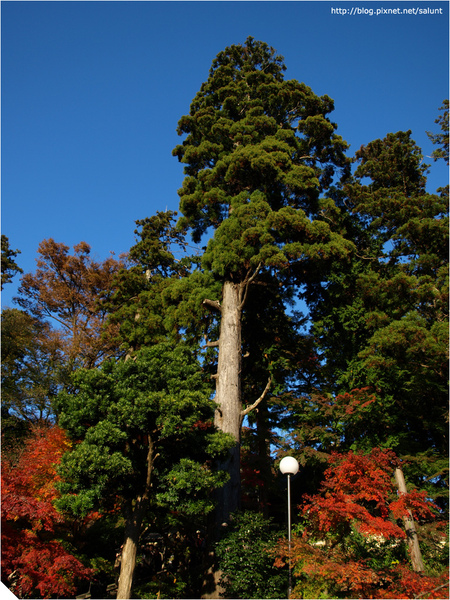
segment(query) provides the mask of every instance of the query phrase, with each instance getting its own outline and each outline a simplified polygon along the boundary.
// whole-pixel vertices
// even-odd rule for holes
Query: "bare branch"
[[[270,376],[264,390],[260,397],[251,405],[249,406],[245,409],[241,411],[241,418],[242,418],[248,414],[262,402],[269,390],[271,385],[272,379]]]
[[[217,301],[213,301],[208,299],[204,299],[202,303],[204,305],[215,311],[221,312],[221,307],[219,302]]]
[[[219,345],[219,340],[211,342],[207,340],[204,347],[209,348],[218,347]]]
[[[448,587],[447,584],[443,584],[443,585],[437,587],[432,590],[425,592],[424,592],[419,595],[414,597],[416,600],[422,598],[435,592],[445,587]]]
[[[255,270],[251,276],[247,276],[243,282],[241,284],[241,292],[244,288],[244,292],[243,297],[240,304],[240,310],[243,310],[242,309],[245,304],[248,291],[249,284],[255,279],[261,269],[262,263],[260,262]],[[241,296],[242,298],[242,293]]]
[[[262,263],[260,262],[254,272],[250,277],[251,278],[246,279],[244,283],[248,284],[252,282],[255,278],[261,269]]]

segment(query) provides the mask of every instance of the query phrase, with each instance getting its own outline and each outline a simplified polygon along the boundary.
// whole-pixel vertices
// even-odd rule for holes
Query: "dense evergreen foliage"
[[[287,575],[285,570],[277,568],[274,564],[274,553],[278,539],[284,534],[267,519],[260,514],[251,511],[243,513],[236,513],[231,522],[229,528],[215,548],[223,572],[221,583],[226,598],[277,598],[284,597],[287,587]]]
[[[286,595],[288,556],[293,567],[294,597],[444,597],[448,548],[444,526],[448,518],[448,185],[430,194],[422,152],[406,130],[390,133],[361,147],[352,158],[330,117],[334,102],[295,80],[285,80],[283,58],[263,42],[248,38],[245,43],[228,47],[214,59],[209,74],[177,128],[182,139],[173,152],[184,167],[185,177],[180,191],[180,215],[166,210],[136,221],[136,241],[126,257],[95,261],[85,241],[71,248],[50,238],[39,245],[37,271],[23,275],[16,307],[2,311],[3,582],[22,597],[70,597],[90,590],[85,597],[174,597],[278,598]],[[293,543],[286,543],[286,482],[276,465],[288,453],[300,460],[300,473],[292,478]],[[448,161],[448,103],[435,122],[441,130],[427,134],[437,146],[432,158]],[[6,236],[2,236],[2,287],[21,271]]]
[[[22,269],[17,264],[15,260],[20,252],[19,250],[12,250],[10,247],[9,240],[6,235],[2,234],[1,237],[1,290],[6,283],[10,283],[15,274],[23,273]]]

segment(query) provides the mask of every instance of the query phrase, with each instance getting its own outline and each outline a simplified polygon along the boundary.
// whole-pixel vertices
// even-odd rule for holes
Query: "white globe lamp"
[[[299,468],[299,463],[295,458],[290,456],[286,456],[281,460],[280,465],[280,470],[282,474],[294,475],[298,472]]]
[[[299,463],[294,457],[286,456],[280,462],[280,470],[283,475],[287,475],[287,491],[288,495],[287,499],[288,505],[288,531],[289,553],[288,562],[289,574],[288,595],[288,599],[292,592],[292,582],[291,559],[291,505],[290,482],[291,475],[296,475],[299,470]]]

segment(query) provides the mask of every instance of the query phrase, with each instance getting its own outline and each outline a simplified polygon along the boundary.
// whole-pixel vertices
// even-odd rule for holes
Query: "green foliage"
[[[274,566],[274,551],[275,545],[282,533],[275,530],[270,520],[264,518],[258,513],[246,512],[234,514],[229,530],[216,545],[216,553],[219,560],[219,567],[223,573],[221,583],[225,591],[225,598],[280,598],[285,596],[287,585],[287,572]]]
[[[435,161],[442,158],[449,164],[449,100],[445,99],[440,109],[442,113],[435,121],[435,123],[440,125],[441,133],[435,134],[428,132],[426,133],[430,139],[438,148],[432,152],[432,156]]]
[[[200,514],[207,515],[214,509],[215,504],[211,494],[217,486],[226,482],[227,478],[226,473],[221,471],[218,476],[204,465],[187,458],[182,458],[178,464],[168,472],[160,487],[161,491],[157,495],[158,503],[163,506],[172,507],[176,507],[179,512],[188,517],[193,517]],[[207,496],[199,497],[199,492],[204,492],[206,490]]]
[[[19,250],[12,250],[9,244],[9,240],[3,233],[1,236],[1,290],[5,284],[11,282],[14,275],[18,273],[23,273],[23,270],[16,264],[15,259],[20,252]]]
[[[64,381],[64,361],[58,337],[48,323],[21,310],[5,308],[1,314],[2,354],[1,378],[2,388],[2,409],[5,420],[1,427],[11,424],[18,419],[25,422],[50,421],[54,416],[52,402]]]
[[[214,405],[211,400],[208,384],[203,381],[201,372],[188,349],[180,345],[174,348],[166,343],[141,350],[133,361],[103,363],[101,369],[77,371],[73,379],[74,391],[61,393],[57,402],[60,423],[78,443],[64,456],[60,467],[62,496],[58,504],[60,508],[81,515],[94,508],[112,509],[118,498],[133,498],[143,493],[146,477],[149,447],[153,443],[155,456],[153,490],[162,485],[161,500],[172,508],[191,515],[209,512],[212,506],[208,498],[212,489],[223,483],[223,474],[213,473],[211,460],[228,449],[228,438],[213,430],[212,421]],[[180,505],[180,493],[183,497],[182,511]]]
[[[183,336],[185,340],[193,340],[193,351],[197,351],[198,341],[202,334],[208,330],[210,318],[206,317],[202,302],[207,297],[218,297],[220,293],[220,286],[209,273],[199,270],[199,257],[189,255],[184,228],[175,226],[176,213],[169,211],[135,222],[139,226],[135,231],[137,238],[136,244],[130,249],[129,257],[130,265],[120,271],[115,280],[116,291],[106,305],[110,311],[109,322],[119,327],[120,340],[127,351],[135,351],[142,347],[152,345],[170,337],[176,342]]]
[[[311,301],[313,329],[324,364],[322,370],[321,393],[311,394],[294,411],[299,423],[296,429],[297,442],[305,453],[305,443],[324,457],[333,448],[369,450],[376,446],[393,449],[407,460],[406,471],[419,487],[425,486],[430,494],[444,508],[447,502],[444,497],[448,471],[444,465],[448,452],[447,412],[448,402],[448,203],[445,197],[425,193],[426,166],[422,164],[422,155],[407,131],[389,135],[383,140],[375,140],[357,152],[358,167],[354,178],[334,193],[339,208],[350,208],[352,212],[335,213],[336,224],[356,245],[347,262],[335,262],[330,267],[327,285],[308,282],[305,298]],[[361,390],[366,390],[370,402],[366,403],[361,396]]]
[[[185,166],[185,179],[179,192],[182,217],[179,224],[191,227],[196,242],[211,226],[216,230],[202,259],[202,265],[220,277],[241,276],[261,263],[281,268],[294,259],[300,259],[308,245],[314,243],[330,244],[328,228],[324,221],[320,225],[324,232],[317,231],[318,224],[311,225],[309,218],[316,209],[320,187],[326,190],[335,172],[346,169],[348,162],[344,155],[346,144],[335,132],[335,125],[325,116],[333,110],[333,103],[328,96],[318,97],[304,84],[294,80],[286,81],[282,77],[285,69],[282,57],[266,44],[249,37],[244,45],[232,45],[217,55],[207,79],[192,102],[190,113],[180,119],[177,132],[187,138],[172,151]],[[282,250],[282,242],[292,243],[287,253]]]

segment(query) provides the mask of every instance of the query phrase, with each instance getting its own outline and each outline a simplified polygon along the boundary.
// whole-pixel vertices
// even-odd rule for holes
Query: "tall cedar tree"
[[[243,45],[233,45],[220,52],[214,60],[207,79],[192,102],[189,113],[179,120],[178,133],[187,137],[172,152],[184,166],[185,178],[180,193],[180,226],[191,228],[194,241],[199,242],[204,235],[212,235],[201,261],[202,268],[211,274],[221,286],[220,297],[204,297],[204,304],[220,317],[219,340],[210,342],[219,348],[216,381],[216,425],[235,439],[235,447],[222,467],[231,474],[230,482],[223,491],[218,516],[220,522],[227,520],[229,514],[238,508],[240,479],[239,444],[243,416],[263,398],[269,386],[243,411],[241,389],[242,319],[250,285],[255,283],[266,273],[285,278],[291,274],[301,285],[304,264],[345,257],[352,245],[332,232],[326,220],[318,214],[333,209],[333,201],[320,199],[320,195],[330,184],[337,171],[345,172],[348,165],[344,153],[347,144],[335,133],[336,126],[326,117],[333,109],[333,101],[327,96],[317,97],[307,85],[294,80],[284,80],[285,67],[281,56],[266,44],[249,37]]]
[[[150,505],[157,503],[199,521],[213,509],[212,492],[224,482],[224,474],[213,472],[212,462],[226,452],[230,444],[228,437],[216,431],[212,423],[214,407],[208,384],[204,382],[200,368],[188,348],[180,344],[173,348],[166,342],[139,351],[133,359],[122,361],[105,361],[99,369],[80,369],[73,375],[73,389],[60,392],[57,403],[60,423],[78,443],[63,457],[60,468],[62,497],[58,501],[58,507],[81,517],[93,509],[108,510],[119,505],[123,514],[125,529],[117,598],[130,598],[140,534]]]

